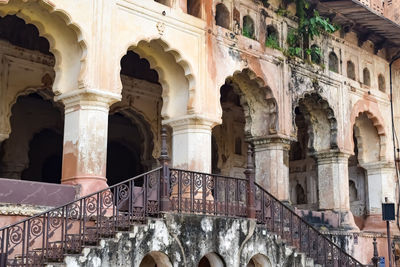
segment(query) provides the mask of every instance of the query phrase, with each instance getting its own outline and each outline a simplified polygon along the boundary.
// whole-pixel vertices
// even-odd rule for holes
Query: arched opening
[[[187,0],[187,13],[191,15],[196,17],[201,18],[202,8],[202,1],[200,0]]]
[[[266,39],[265,44],[266,46],[271,48],[278,49],[280,48],[279,39],[279,34],[275,27],[272,25],[268,25],[267,28],[266,35]]]
[[[347,77],[353,80],[356,80],[355,67],[354,63],[351,61],[347,61]]]
[[[292,142],[289,155],[289,173],[291,202],[299,207],[313,209],[318,200],[317,193],[317,173],[316,169],[317,165],[315,159],[310,155],[308,146],[310,137],[309,136],[310,127],[299,107],[295,107],[295,123],[297,130],[297,142]]]
[[[337,124],[333,110],[329,107],[329,103],[316,93],[307,94],[298,101],[298,106],[294,109],[295,122],[295,129],[297,129],[297,142],[292,142],[289,158],[289,174],[291,193],[291,201],[296,205],[301,205],[300,207],[306,209],[316,209],[319,202],[319,198],[318,193],[319,189],[318,184],[319,178],[316,158],[322,153],[337,148]],[[305,190],[304,199],[300,194],[298,184]],[[306,201],[306,205],[297,203],[298,199],[302,202]]]
[[[0,177],[4,177],[18,179],[54,183],[60,183],[61,179],[62,156],[63,146],[63,115],[61,110],[55,107],[53,102],[48,97],[53,95],[50,91],[38,91],[38,93],[33,93],[26,96],[19,96],[12,109],[11,124],[11,133],[8,139],[2,143],[0,155]]]
[[[59,9],[58,5],[54,3],[49,3],[46,1],[35,1],[28,4],[24,1],[3,1],[0,5],[0,16],[4,16],[12,14],[16,14],[17,18],[21,18],[27,23],[36,24],[40,32],[40,36],[48,36],[49,45],[49,49],[55,57],[55,77],[52,89],[56,95],[67,91],[79,88],[79,82],[82,82],[86,74],[84,70],[87,55],[86,50],[86,44],[83,35],[78,26],[71,20],[71,16],[63,12],[52,12]],[[19,40],[26,44],[36,40],[31,38],[31,35],[25,35],[26,32],[16,29],[20,25],[11,23],[10,22],[8,30],[18,37],[23,37]],[[7,29],[7,27],[2,27],[2,29]],[[18,46],[22,43],[17,43]]]
[[[384,76],[381,74],[379,74],[378,77],[378,87],[380,91],[385,93],[386,91],[386,84]]]
[[[247,267],[272,267],[272,265],[270,261],[267,256],[260,254],[258,254],[252,257],[247,265]]]
[[[380,161],[381,145],[381,139],[376,128],[366,112],[362,112],[355,120],[353,128],[354,156],[353,154],[349,160],[349,181],[350,185],[349,189],[351,210],[354,215],[360,217],[367,213],[368,196],[369,192],[368,193],[367,171],[363,168],[371,163],[375,164]]]
[[[247,69],[226,79],[224,84],[220,89],[220,101],[222,109],[222,124],[213,128],[213,136],[215,137],[218,153],[217,163],[214,162],[223,175],[240,177],[244,177],[243,171],[245,170],[247,160],[245,151],[247,151],[246,139],[253,137],[265,137],[277,133],[278,123],[278,110],[275,98],[273,97],[272,90],[261,81],[261,79],[255,77],[254,73]]]
[[[167,255],[161,252],[150,252],[144,256],[139,266],[140,267],[172,267],[172,265]]]
[[[364,68],[363,71],[363,84],[367,86],[371,86],[370,72],[369,72],[368,68]]]
[[[142,59],[139,55],[132,51],[128,51],[126,55],[121,59],[121,77],[123,88],[121,102],[113,104],[110,109],[108,137],[107,160],[107,174],[108,184],[112,185],[133,177],[151,169],[156,166],[157,162],[154,157],[154,140],[161,128],[161,113],[162,101],[161,96],[162,90],[157,72],[150,68],[150,64],[146,59]]]
[[[52,90],[54,75],[55,58],[49,50],[50,44],[47,39],[40,36],[39,31],[34,25],[28,24],[22,19],[14,15],[7,15],[0,18],[0,55],[6,53],[9,57],[19,59],[8,61],[8,70],[4,77],[7,82],[6,88],[2,88],[7,94],[0,93],[0,134],[9,137],[0,144],[0,177],[52,183],[60,183],[61,177],[63,142],[63,104],[53,102],[54,94]],[[5,7],[4,12],[12,5]]]
[[[316,64],[320,64],[322,63],[321,54],[322,54],[321,50],[319,46],[315,44],[314,43],[311,47],[310,52],[310,56],[311,62]]]
[[[337,55],[333,52],[330,52],[329,57],[329,70],[334,72],[339,73],[339,63]]]
[[[218,254],[214,253],[208,253],[200,259],[198,266],[199,267],[224,267],[226,266],[223,260]]]
[[[245,144],[240,141],[245,139],[245,117],[243,109],[240,102],[240,96],[234,91],[234,85],[228,81],[220,88],[220,101],[223,112],[222,119],[222,124],[214,127],[213,130],[213,135],[215,143],[214,148],[211,150],[215,151],[215,155],[212,159],[212,164],[214,173],[220,173],[229,176],[235,176],[244,177],[243,172],[246,165],[246,157],[240,153],[235,152],[240,152],[244,149]]]
[[[216,5],[216,12],[215,17],[216,25],[220,26],[227,29],[230,29],[230,13],[226,6],[222,3],[220,3]]]
[[[247,15],[243,17],[242,30],[243,37],[244,36],[253,39],[255,39],[255,25],[253,19],[248,15]]]

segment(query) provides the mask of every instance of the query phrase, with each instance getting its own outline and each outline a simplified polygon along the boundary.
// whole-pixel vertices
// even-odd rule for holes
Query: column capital
[[[89,106],[103,108],[107,110],[109,109],[109,106],[116,102],[121,100],[121,96],[122,95],[106,91],[94,89],[81,89],[67,92],[55,97],[55,101],[62,101],[65,106],[66,113],[72,111],[78,106]]]
[[[315,152],[311,155],[318,161],[318,164],[325,164],[339,162],[347,162],[349,157],[352,155],[349,153],[344,152],[336,150],[328,150],[330,151]]]
[[[367,170],[368,173],[379,173],[383,171],[388,171],[390,172],[395,170],[395,167],[393,162],[384,161],[380,161],[378,162],[364,163],[360,164],[360,166]]]
[[[293,140],[294,142],[294,139],[288,136],[284,135],[277,134],[275,135],[271,135],[263,137],[256,137],[248,138],[247,142],[248,141],[252,143],[254,145],[255,149],[264,148],[270,148],[278,146],[282,149],[285,150],[290,150],[290,145]]]
[[[174,132],[179,131],[190,129],[210,130],[215,126],[221,123],[221,120],[210,119],[210,118],[204,116],[198,115],[186,115],[176,118],[169,119],[167,120],[163,120],[162,124],[164,125],[168,125],[173,128]]]

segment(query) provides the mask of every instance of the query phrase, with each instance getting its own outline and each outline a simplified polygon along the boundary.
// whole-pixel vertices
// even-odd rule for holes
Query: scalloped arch
[[[267,84],[264,79],[257,75],[254,71],[249,68],[245,68],[236,71],[230,76],[226,77],[224,81],[218,84],[220,89],[228,80],[232,83],[234,90],[240,97],[240,101],[244,111],[246,120],[245,131],[247,138],[258,137],[264,137],[276,133],[279,128],[279,119],[278,121],[279,109],[278,104],[275,98],[272,90]],[[218,106],[219,113],[222,117],[222,107],[220,101],[218,101],[219,105]],[[218,99],[220,99],[220,90],[217,90],[218,94]],[[245,88],[250,85],[250,90]]]
[[[84,77],[86,73],[87,45],[79,25],[73,22],[71,16],[64,10],[58,8],[53,2],[46,0],[33,1],[27,0],[0,0],[0,16],[11,15],[15,15],[23,19],[27,23],[33,24],[38,29],[40,36],[44,37],[50,42],[50,50],[55,57],[56,62],[54,69],[56,74],[53,86],[53,90],[56,95],[72,90],[76,90],[85,86]]]
[[[362,99],[357,101],[352,110],[350,117],[350,122],[352,126],[355,125],[357,118],[364,113],[366,114],[368,119],[371,120],[372,124],[376,129],[379,137],[380,143],[380,150],[379,154],[381,159],[385,159],[385,154],[387,138],[383,122],[384,122],[382,115],[380,113],[377,103]],[[349,140],[351,140],[351,150],[354,151],[354,143],[353,138],[354,132],[354,128],[350,126],[349,136]],[[359,140],[359,148],[361,145],[362,140]],[[358,132],[358,136],[362,135]]]
[[[334,111],[330,106],[328,100],[322,97],[319,93],[313,92],[304,92],[298,99],[295,103],[295,107],[299,107],[301,112],[303,113],[305,119],[310,127],[308,129],[309,138],[309,142],[308,146],[311,152],[318,152],[315,148],[315,133],[316,129],[315,124],[311,119],[312,113],[315,112],[310,105],[312,105],[316,107],[323,112],[324,116],[326,116],[326,119],[329,124],[329,134],[330,132],[329,141],[329,149],[338,149],[337,136],[337,122]],[[295,118],[295,108],[293,108],[293,118]],[[293,126],[296,130],[296,126],[294,122]]]
[[[181,116],[194,113],[195,100],[196,80],[192,70],[192,67],[188,61],[184,59],[179,51],[171,47],[169,43],[163,39],[150,37],[143,37],[138,39],[139,41],[128,44],[122,52],[118,56],[118,60],[121,60],[124,55],[130,50],[135,52],[142,58],[146,59],[149,62],[152,69],[156,70],[159,76],[159,82],[162,87],[162,96],[163,100],[162,115],[164,119],[166,119],[177,116]],[[120,93],[122,90],[122,82],[120,78],[118,80],[119,85],[118,89]],[[187,107],[183,112],[177,109],[183,105]],[[119,64],[118,74],[122,68]]]

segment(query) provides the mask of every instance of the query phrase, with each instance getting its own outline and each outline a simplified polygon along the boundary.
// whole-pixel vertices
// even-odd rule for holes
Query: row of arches
[[[155,157],[157,154],[156,147],[165,101],[163,94],[164,81],[158,76],[158,72],[150,67],[149,62],[142,57],[150,48],[157,52],[161,49],[159,43],[149,43],[152,45],[139,44],[135,50],[128,51],[121,61],[121,80],[123,84],[123,100],[110,107],[107,174],[109,184],[113,184],[147,170],[157,164]],[[212,130],[212,162],[213,172],[233,176],[242,176],[246,163],[245,150],[246,152],[245,140],[277,134],[279,130],[278,118],[279,114],[278,106],[271,89],[247,69],[230,76],[220,89],[223,123]],[[0,161],[0,176],[23,179],[35,179],[45,176],[45,181],[60,182],[60,162],[63,126],[63,108],[51,101],[53,95],[44,93],[48,88],[41,88],[32,94],[18,98],[12,112],[12,131],[9,139],[1,144]],[[334,114],[327,101],[321,98],[319,94],[312,93],[299,100],[295,108],[298,142],[292,145],[290,163],[292,171],[298,163],[300,170],[315,171],[316,165],[313,155],[321,151],[337,148],[337,124]],[[296,189],[291,202],[298,204],[313,204],[318,201],[315,186],[316,182],[305,180],[296,173],[291,180],[296,182],[292,188]],[[43,115],[18,113],[18,110],[27,111],[33,110],[40,111],[47,116],[54,113],[55,122],[51,126],[32,119],[36,128],[25,130],[30,125],[23,122],[30,116],[35,118]],[[366,150],[360,139],[362,135],[355,132],[358,145],[356,153],[364,155]],[[181,97],[187,100],[188,94],[183,91],[175,96]],[[141,85],[145,92],[135,94]],[[23,149],[16,150],[14,146],[24,144]],[[23,142],[18,141],[22,134],[26,135]],[[363,183],[354,181],[355,189]],[[13,154],[13,152],[24,151],[24,155]],[[164,115],[177,115],[167,110]],[[184,69],[180,69],[180,77],[184,77]],[[45,119],[47,124],[54,121]],[[52,82],[46,82],[49,88]],[[45,175],[44,171],[52,171]],[[19,19],[13,16],[14,21]],[[146,94],[152,92],[150,97]],[[145,100],[147,96],[151,100]],[[55,109],[48,112],[50,108]],[[146,108],[147,103],[151,104]]]
[[[238,31],[240,28],[242,35],[252,39],[256,39],[255,32],[255,27],[254,20],[248,15],[243,16],[241,23],[240,20],[240,13],[235,7],[233,11],[233,24],[231,21],[231,15],[224,3],[218,3],[215,7],[215,21],[216,25],[229,30]],[[274,48],[279,48],[279,34],[274,25],[268,25],[266,28],[266,34],[265,45]],[[339,59],[335,52],[331,51],[328,56],[328,69],[333,72],[339,73]],[[355,66],[351,60],[348,60],[346,64],[346,73],[347,77],[353,80],[357,80]],[[362,83],[367,86],[371,87],[371,77],[369,69],[367,67],[363,69]],[[386,84],[384,76],[380,73],[377,77],[378,89],[383,92],[386,92]],[[322,64],[324,61],[319,53],[311,53],[310,60],[316,64]],[[311,51],[320,50],[319,46],[314,43],[311,47]]]
[[[41,79],[42,85],[25,88],[14,88],[10,86],[2,90],[18,90],[17,96],[10,109],[9,120],[11,132],[6,140],[0,143],[0,177],[51,183],[60,183],[62,171],[64,123],[64,105],[60,102],[55,102],[52,87],[54,83],[54,73],[45,73]],[[158,74],[155,70],[150,68],[150,63],[131,50],[121,59],[121,78],[125,87],[123,101],[111,106],[108,120],[107,175],[109,186],[144,172],[155,166],[157,162],[153,157],[154,147],[154,131],[148,119],[144,117],[144,111],[134,103],[140,93],[135,88],[147,89],[147,94],[152,94],[142,105],[152,102],[154,109],[155,117],[160,118],[162,102],[161,91]],[[16,46],[35,51],[50,57],[55,57],[49,50],[50,45],[46,38],[40,37],[37,28],[31,24],[26,24],[24,20],[14,15],[8,15],[0,19],[0,25],[6,30],[1,32],[0,38]],[[18,72],[8,74],[17,77],[23,77],[24,73]]]
[[[168,267],[173,266],[169,259],[167,255],[161,252],[151,252],[146,254],[142,260],[139,266],[142,267]],[[210,252],[203,256],[200,260],[197,266],[200,267],[225,267],[226,265],[223,259],[218,253]],[[260,254],[255,254],[250,260],[247,265],[247,267],[268,267],[272,266],[270,261],[266,255]]]

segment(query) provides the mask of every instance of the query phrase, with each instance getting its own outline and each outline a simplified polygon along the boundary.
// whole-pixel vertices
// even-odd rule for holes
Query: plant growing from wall
[[[306,0],[295,0],[296,6],[296,15],[298,18],[298,29],[289,31],[287,38],[287,42],[289,47],[287,52],[289,56],[295,56],[300,57],[306,55],[310,55],[313,62],[318,61],[315,59],[323,57],[321,51],[318,47],[313,48],[309,48],[309,41],[314,39],[324,33],[329,34],[333,33],[339,29],[339,27],[332,24],[328,18],[324,18],[320,16],[319,12]],[[301,41],[304,46],[301,46]]]
[[[276,34],[270,34],[272,35],[268,35],[266,39],[265,46],[268,47],[275,49],[280,49],[278,37]]]

